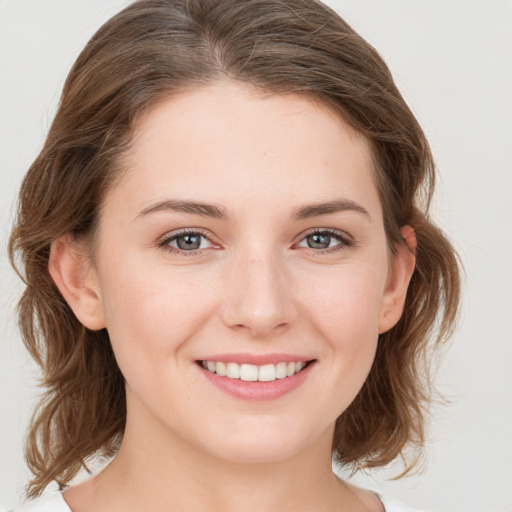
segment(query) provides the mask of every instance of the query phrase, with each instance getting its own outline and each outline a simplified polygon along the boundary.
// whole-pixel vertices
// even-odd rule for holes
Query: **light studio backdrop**
[[[438,388],[452,403],[434,409],[424,473],[398,481],[387,480],[399,467],[354,478],[359,482],[385,492],[421,509],[439,512],[511,512],[512,504],[512,234],[512,1],[506,0],[332,0],[326,2],[340,13],[358,32],[377,48],[390,67],[401,90],[429,137],[440,173],[433,213],[436,220],[447,232],[461,254],[467,273],[460,326],[437,376]],[[17,329],[14,308],[22,287],[8,263],[5,248],[13,215],[15,198],[22,176],[40,149],[57,104],[65,76],[84,44],[100,25],[129,2],[117,0],[0,0],[0,353],[0,512],[19,502],[27,477],[22,447],[30,411],[37,394],[37,372],[24,351]]]

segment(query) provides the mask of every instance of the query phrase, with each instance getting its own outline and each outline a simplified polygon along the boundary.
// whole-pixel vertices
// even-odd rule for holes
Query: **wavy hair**
[[[16,222],[9,243],[9,257],[26,285],[19,304],[19,323],[25,346],[42,369],[44,394],[34,414],[26,444],[26,458],[34,477],[27,487],[28,496],[38,496],[52,480],[65,485],[93,455],[114,455],[122,439],[126,417],[124,380],[114,358],[106,330],[90,331],[79,323],[47,272],[51,242],[66,233],[89,240],[94,235],[102,202],[122,171],[122,157],[129,145],[137,117],[155,103],[175,93],[227,78],[276,94],[296,93],[327,106],[365,137],[371,147],[390,249],[404,243],[399,227],[413,225],[417,236],[416,268],[411,281],[402,318],[394,328],[380,336],[375,361],[365,384],[349,408],[337,419],[332,448],[335,459],[353,468],[383,466],[400,455],[408,455],[406,470],[413,468],[425,439],[425,411],[432,394],[429,363],[436,347],[449,336],[456,320],[460,288],[459,265],[455,251],[443,233],[431,222],[428,211],[435,178],[434,161],[423,131],[393,82],[390,71],[377,52],[330,8],[315,0],[143,0],[133,3],[102,26],[85,47],[67,77],[57,112],[42,150],[29,169],[21,188]]]

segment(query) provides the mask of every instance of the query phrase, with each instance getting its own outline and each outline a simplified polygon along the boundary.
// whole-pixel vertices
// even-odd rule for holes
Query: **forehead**
[[[199,200],[247,204],[252,201],[280,204],[284,198],[301,200],[305,193],[317,200],[329,199],[334,195],[353,195],[350,199],[374,201],[376,194],[373,177],[373,166],[369,146],[365,139],[328,109],[302,96],[294,94],[279,95],[265,94],[248,86],[230,82],[223,82],[166,98],[153,106],[137,121],[131,146],[124,159],[125,173],[120,186],[131,190],[132,199],[142,208],[145,202],[165,194],[192,197]]]

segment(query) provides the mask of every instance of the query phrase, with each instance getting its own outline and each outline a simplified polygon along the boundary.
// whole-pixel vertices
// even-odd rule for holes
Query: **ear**
[[[49,272],[60,292],[73,311],[78,320],[87,328],[93,330],[98,330],[106,327],[98,283],[97,274],[84,247],[79,245],[70,235],[65,235],[52,242],[48,267]]]
[[[417,241],[414,229],[410,226],[405,226],[400,230],[405,241],[399,245],[391,263],[380,311],[378,325],[378,331],[380,335],[392,328],[398,321],[402,315],[409,283],[415,267],[415,253],[417,245]]]

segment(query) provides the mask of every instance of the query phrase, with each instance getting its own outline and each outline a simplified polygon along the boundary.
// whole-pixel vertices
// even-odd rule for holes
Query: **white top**
[[[15,509],[11,512],[72,512],[63,497],[62,492],[56,491],[43,496],[42,496]],[[378,495],[384,506],[386,512],[420,512],[420,511],[407,506],[399,501]]]

